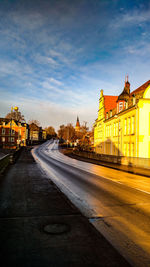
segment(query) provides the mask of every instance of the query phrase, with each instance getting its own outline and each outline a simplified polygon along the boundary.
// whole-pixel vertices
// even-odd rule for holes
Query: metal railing
[[[2,173],[9,164],[10,162],[10,154],[8,154],[6,155],[0,159],[0,173]]]
[[[9,164],[14,164],[17,160],[18,159],[23,148],[22,147],[18,149],[13,152],[11,152],[11,153],[4,156],[5,157],[0,158],[0,174],[2,174]]]

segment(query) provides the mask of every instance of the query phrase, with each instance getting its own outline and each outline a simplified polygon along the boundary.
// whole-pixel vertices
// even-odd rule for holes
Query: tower
[[[78,132],[80,131],[80,126],[79,117],[77,116],[76,126],[75,127],[75,131]]]
[[[128,74],[125,78],[125,84],[124,88],[122,92],[118,97],[117,102],[117,113],[120,112],[126,108],[126,103],[127,103],[130,96],[130,84],[128,80]]]

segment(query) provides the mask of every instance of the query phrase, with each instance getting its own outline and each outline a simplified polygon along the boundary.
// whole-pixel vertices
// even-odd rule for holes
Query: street
[[[44,172],[67,196],[81,211],[89,220],[130,263],[133,266],[150,266],[150,182],[149,178],[96,165],[72,159],[59,152],[57,141],[48,141],[40,146],[35,148],[32,153],[34,157],[40,165]]]

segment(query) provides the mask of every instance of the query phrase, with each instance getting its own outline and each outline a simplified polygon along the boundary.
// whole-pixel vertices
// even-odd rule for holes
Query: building
[[[35,123],[31,123],[29,126],[30,134],[30,138],[31,144],[36,142],[38,141],[42,141],[42,137],[43,135],[42,131],[42,127],[37,126]]]
[[[4,118],[0,118],[0,147],[5,148],[10,148],[14,149],[20,146],[26,146],[26,144],[28,140],[29,131],[28,126],[26,123],[24,123],[11,119]]]
[[[77,119],[75,129],[76,132],[80,132],[80,124],[78,116],[77,115]]]
[[[42,130],[42,140],[46,140],[47,139],[47,135],[46,130]]]
[[[107,96],[103,94],[103,90],[101,90],[100,95],[99,104],[98,117],[95,122],[94,127],[94,148],[96,153],[103,154],[121,156],[133,157],[146,158],[150,158],[150,80],[148,81],[132,92],[130,92],[130,84],[127,77],[125,81],[125,85],[122,93],[118,96]]]

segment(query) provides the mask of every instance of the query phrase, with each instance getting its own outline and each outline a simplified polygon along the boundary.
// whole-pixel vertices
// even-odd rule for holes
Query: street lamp
[[[12,127],[12,119],[11,117],[10,124],[10,146],[9,146],[11,149],[11,139]]]

